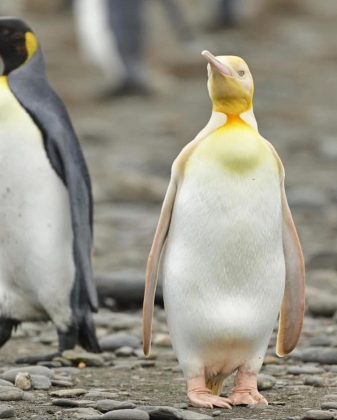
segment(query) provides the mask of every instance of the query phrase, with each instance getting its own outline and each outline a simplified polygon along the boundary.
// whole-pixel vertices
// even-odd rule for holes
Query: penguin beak
[[[234,77],[232,70],[227,66],[221,62],[212,54],[209,51],[205,50],[200,54],[204,57],[205,57],[212,67],[216,69],[219,73],[226,77]]]

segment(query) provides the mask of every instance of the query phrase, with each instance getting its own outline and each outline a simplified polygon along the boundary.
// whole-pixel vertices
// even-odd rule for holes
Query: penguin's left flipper
[[[146,356],[150,353],[151,341],[151,335],[153,311],[154,301],[158,275],[161,254],[168,234],[173,209],[177,190],[177,184],[174,173],[174,170],[166,193],[161,212],[155,235],[147,263],[145,289],[143,307],[143,351]]]
[[[279,319],[279,324],[276,348],[276,352],[278,356],[282,357],[291,352],[295,347],[299,339],[301,332],[303,323],[305,303],[305,270],[304,259],[300,243],[296,229],[287,200],[284,183],[285,173],[282,162],[273,146],[268,142],[278,164],[281,182],[282,215],[283,223],[282,227],[283,247],[286,271],[285,289]]]
[[[91,311],[97,311],[98,305],[98,298],[92,277],[91,258],[93,227],[93,204],[89,174],[86,165],[79,143],[68,114],[63,103],[51,88],[43,71],[44,66],[42,54],[40,48],[28,62],[10,73],[8,77],[10,89],[41,131],[47,156],[52,166],[64,183],[68,191],[73,233],[73,253],[76,272],[71,297],[71,303],[74,325],[77,330],[77,335],[74,339],[74,346],[77,340],[82,347],[89,351],[96,352],[100,351],[96,336],[92,319]]]
[[[283,178],[281,191],[282,203],[283,227],[283,246],[285,259],[286,273],[285,290],[279,318],[279,327],[277,341],[276,351],[279,356],[284,356],[292,351],[295,347],[299,339],[302,328],[303,322],[305,302],[305,274],[304,259],[299,240],[286,197]]]

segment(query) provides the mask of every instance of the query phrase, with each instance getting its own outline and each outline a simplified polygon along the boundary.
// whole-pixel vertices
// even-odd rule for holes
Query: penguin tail
[[[224,383],[225,377],[223,374],[216,374],[218,375],[207,376],[206,379],[206,387],[211,390],[212,394],[216,395],[220,395],[222,391]]]
[[[96,353],[100,353],[101,351],[97,338],[94,324],[91,312],[87,311],[80,318],[78,325],[78,341],[79,345],[89,352]]]
[[[16,329],[19,324],[19,321],[11,319],[5,318],[0,318],[0,347],[1,347],[10,339],[12,332],[13,328]]]

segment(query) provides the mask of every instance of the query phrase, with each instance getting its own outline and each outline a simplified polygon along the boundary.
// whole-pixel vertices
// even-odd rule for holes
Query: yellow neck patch
[[[38,48],[38,42],[36,36],[31,32],[26,32],[25,37],[25,45],[27,53],[27,57],[26,61],[30,60],[33,55],[34,55]]]
[[[215,165],[219,166],[227,171],[233,172],[239,175],[249,174],[253,170],[268,159],[274,160],[270,149],[262,137],[256,131],[237,116],[230,116],[226,124],[213,132],[202,141],[196,148],[194,152],[190,163],[200,160],[204,160],[212,161]]]

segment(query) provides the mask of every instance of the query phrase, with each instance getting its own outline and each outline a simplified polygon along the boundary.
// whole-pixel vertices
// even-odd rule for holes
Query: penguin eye
[[[245,71],[243,70],[239,70],[238,73],[239,76],[242,77],[245,75]]]

